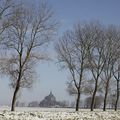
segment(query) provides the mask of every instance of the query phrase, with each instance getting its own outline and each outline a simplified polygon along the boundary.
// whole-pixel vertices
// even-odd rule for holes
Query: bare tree
[[[120,93],[119,93],[120,92],[120,85],[119,84],[120,84],[120,65],[119,65],[119,62],[118,65],[116,67],[118,67],[117,69],[116,68],[114,69],[115,70],[115,72],[112,73],[114,74],[114,77],[117,83],[117,88],[116,89],[118,89],[116,90],[117,92],[116,92],[115,108],[114,109],[115,109],[115,111],[117,111],[117,106],[118,106],[119,96]],[[116,70],[115,70],[116,69]]]
[[[47,4],[45,3],[40,3],[39,11],[38,8],[36,11],[32,9],[33,10],[29,9],[22,5],[18,7],[15,7],[15,10],[13,11],[13,15],[11,19],[13,22],[13,23],[6,32],[7,38],[5,43],[4,41],[4,46],[7,48],[8,52],[8,56],[4,57],[2,62],[3,62],[2,66],[3,70],[3,73],[6,73],[9,77],[10,78],[12,87],[15,89],[13,96],[12,103],[11,111],[14,111],[15,109],[15,104],[17,95],[19,90],[24,87],[24,88],[28,88],[32,86],[34,75],[35,72],[34,67],[36,63],[38,60],[47,59],[47,57],[45,53],[41,53],[41,50],[44,46],[46,44],[50,41],[52,36],[55,32],[57,23],[53,20],[53,14],[51,10]]]
[[[116,29],[117,33],[118,34],[113,35],[116,36],[114,37],[118,39],[114,39],[114,44],[115,48],[114,46],[115,52],[114,51],[115,61],[113,65],[113,75],[116,81],[116,94],[115,92],[116,95],[115,106],[114,110],[115,109],[116,112],[117,110],[117,108],[119,99],[120,89],[120,84],[119,86],[120,82],[120,28],[118,27],[116,27],[117,31]]]
[[[94,108],[95,98],[96,95],[98,90],[98,86],[100,82],[101,81],[100,76],[103,70],[105,64],[105,60],[102,59],[104,51],[104,44],[105,38],[104,31],[104,27],[98,23],[90,23],[92,24],[88,24],[87,28],[88,32],[88,40],[89,38],[91,42],[91,46],[92,47],[88,48],[88,67],[92,74],[93,78],[95,82],[94,86],[94,90],[92,95],[91,106],[91,110],[92,112]]]
[[[87,49],[87,44],[85,43],[89,43],[88,39],[86,39],[87,35],[87,34],[83,26],[79,24],[77,24],[73,29],[72,31],[67,31],[60,40],[57,44],[56,46],[56,50],[58,55],[58,61],[64,66],[61,66],[68,69],[71,76],[71,78],[69,82],[68,83],[68,89],[70,93],[71,94],[75,94],[77,95],[76,104],[76,111],[80,110],[79,109],[80,97],[82,89],[82,83],[84,79],[84,74],[86,67]]]
[[[105,48],[103,58],[104,62],[105,60],[105,65],[102,73],[102,77],[101,77],[104,82],[105,90],[104,100],[103,111],[107,110],[106,109],[106,105],[108,93],[109,92],[110,82],[113,78],[113,66],[115,62],[118,58],[115,56],[118,56],[117,50],[115,46],[116,46],[116,42],[114,41],[118,41],[120,37],[119,34],[119,30],[118,32],[117,27],[109,26],[106,30],[105,35],[106,33],[105,37],[106,36]]]
[[[119,52],[120,52],[118,48],[116,51],[117,54],[116,55],[117,58],[113,66],[113,75],[116,81],[116,94],[115,92],[116,96],[115,105],[114,104],[115,108],[114,108],[116,112],[117,110],[117,109],[119,98],[119,96],[120,92],[119,94],[120,90],[120,84],[119,86],[120,82],[120,61]],[[120,47],[119,46],[119,41],[115,43],[118,43],[116,44],[116,48]]]

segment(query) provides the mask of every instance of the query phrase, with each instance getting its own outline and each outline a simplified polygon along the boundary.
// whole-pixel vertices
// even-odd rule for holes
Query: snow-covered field
[[[93,112],[90,112],[90,110],[80,110],[79,112],[75,112],[74,109],[69,109],[53,108],[19,108],[15,109],[18,111],[14,112],[10,112],[9,108],[5,108],[5,107],[1,109],[0,110],[0,120],[120,120],[120,111],[115,112],[115,111],[110,110],[105,112],[100,111],[102,110],[97,110]]]

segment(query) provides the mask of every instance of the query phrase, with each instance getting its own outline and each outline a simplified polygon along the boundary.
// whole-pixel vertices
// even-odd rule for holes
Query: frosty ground
[[[10,108],[6,107],[2,107],[0,110],[0,120],[120,120],[120,111],[114,112],[116,111],[110,110],[109,110],[105,112],[104,112],[101,110],[95,110],[94,112],[90,112],[90,110],[80,110],[79,112],[75,112],[75,110],[73,109],[54,108],[16,108],[16,112],[12,112],[11,113]]]

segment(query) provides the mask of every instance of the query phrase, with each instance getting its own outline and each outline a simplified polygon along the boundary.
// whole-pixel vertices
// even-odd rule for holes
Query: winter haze
[[[50,6],[52,6],[53,9],[55,14],[55,18],[59,20],[61,24],[58,32],[59,34],[53,40],[57,41],[59,36],[66,30],[72,28],[72,27],[75,23],[79,21],[82,22],[87,22],[97,20],[106,25],[107,24],[120,24],[120,18],[119,14],[120,8],[119,6],[120,2],[119,0],[92,0],[46,0]],[[27,103],[31,101],[35,101],[35,100],[39,101],[43,99],[46,95],[48,95],[51,90],[55,96],[56,96],[57,100],[66,100],[70,101],[74,100],[74,97],[69,96],[66,90],[66,83],[68,78],[68,74],[65,70],[61,71],[57,64],[56,54],[53,46],[51,42],[50,48],[46,47],[49,53],[49,54],[53,60],[52,60],[48,62],[41,62],[36,66],[37,76],[34,83],[32,88],[28,89],[22,89],[25,91],[20,93],[20,100]],[[1,97],[0,101],[0,105],[10,105],[13,93],[13,89],[10,88],[9,85],[10,82],[8,78],[2,76],[0,79],[1,84],[0,85]],[[33,4],[37,4],[39,0],[30,0],[26,0],[26,4],[30,4],[29,6]]]

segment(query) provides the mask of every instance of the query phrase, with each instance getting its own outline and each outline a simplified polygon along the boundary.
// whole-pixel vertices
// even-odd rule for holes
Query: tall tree
[[[117,71],[113,72],[115,80],[116,80],[117,83],[116,92],[117,90],[116,95],[115,106],[114,110],[115,109],[116,112],[117,110],[117,108],[120,94],[120,84],[119,86],[120,82],[120,64],[118,62],[117,64],[119,65],[115,66],[119,68],[116,69],[116,68],[113,70],[117,69],[115,70]]]
[[[115,106],[116,107],[114,108],[116,112],[117,110],[117,108],[119,99],[120,89],[120,84],[119,86],[120,82],[120,27],[116,27],[116,34],[113,36],[117,39],[114,39],[114,44],[115,48],[114,46],[115,52],[114,51],[115,61],[113,65],[113,75],[116,81],[116,94],[115,92],[116,95]]]
[[[102,74],[102,80],[104,81],[105,91],[104,100],[103,111],[107,110],[106,109],[106,105],[108,93],[109,91],[110,81],[113,77],[113,66],[117,58],[116,55],[118,56],[118,55],[116,47],[113,46],[116,46],[116,41],[118,41],[120,36],[119,36],[118,32],[119,33],[116,27],[110,26],[106,29],[105,35],[106,33],[105,37],[106,35],[105,49],[103,57],[103,60],[105,60],[105,64]]]
[[[79,109],[80,97],[82,89],[82,82],[84,79],[84,73],[86,68],[85,64],[86,66],[87,50],[87,44],[85,43],[89,43],[88,39],[86,39],[87,35],[87,34],[84,28],[82,28],[83,26],[79,24],[78,24],[72,29],[74,30],[65,32],[63,36],[57,44],[56,46],[56,50],[58,55],[58,60],[64,67],[68,69],[71,76],[71,78],[69,82],[68,81],[69,92],[71,92],[71,94],[75,94],[77,95],[76,104],[76,111],[80,110]]]
[[[34,66],[38,60],[45,59],[46,57],[46,55],[42,53],[41,54],[41,50],[44,46],[46,44],[49,42],[50,42],[52,36],[55,32],[57,23],[56,22],[53,18],[53,13],[49,7],[46,3],[40,3],[40,7],[36,10],[34,7],[34,9],[30,9],[24,6],[25,5],[20,5],[19,7],[15,7],[13,13],[13,17],[12,15],[11,21],[13,21],[13,23],[6,32],[7,38],[5,43],[4,41],[4,47],[7,48],[8,52],[8,56],[4,57],[2,63],[3,61],[3,73],[6,73],[9,77],[11,80],[11,84],[14,89],[14,92],[12,102],[11,111],[14,111],[15,109],[15,104],[17,95],[20,89],[23,87],[27,88],[32,86],[34,74],[35,73],[34,68]]]
[[[92,96],[91,105],[91,110],[92,112],[94,108],[95,98],[96,95],[98,90],[98,86],[100,82],[101,81],[100,76],[103,70],[105,64],[105,60],[102,59],[104,51],[105,43],[104,45],[105,38],[104,31],[104,27],[98,23],[90,23],[89,25],[88,23],[87,29],[89,30],[88,34],[89,33],[88,39],[90,40],[92,45],[90,46],[92,47],[88,48],[88,67],[91,72],[92,75],[95,82],[94,89]]]

